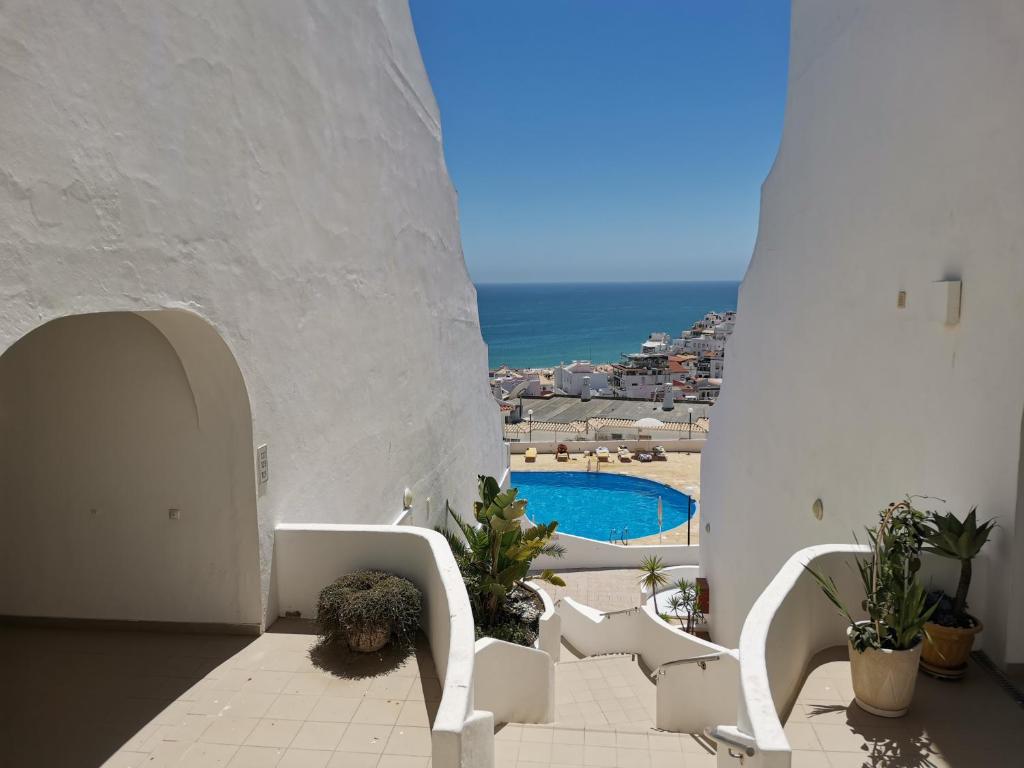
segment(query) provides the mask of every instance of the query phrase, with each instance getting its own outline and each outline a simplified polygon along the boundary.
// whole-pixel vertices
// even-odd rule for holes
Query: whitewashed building
[[[593,394],[607,390],[609,386],[608,376],[606,372],[597,370],[595,366],[589,361],[574,361],[568,365],[563,364],[555,367],[553,374],[553,380],[555,388],[568,395],[579,396],[583,393],[585,380],[588,385],[589,392]]]

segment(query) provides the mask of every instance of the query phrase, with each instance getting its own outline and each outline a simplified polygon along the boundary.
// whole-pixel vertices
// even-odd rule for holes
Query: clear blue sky
[[[788,44],[789,0],[506,0],[410,0],[418,39],[441,111],[447,164],[459,194],[463,245],[470,272],[476,282],[661,280],[729,280],[742,278],[756,235],[760,187],[778,147],[784,107]]]

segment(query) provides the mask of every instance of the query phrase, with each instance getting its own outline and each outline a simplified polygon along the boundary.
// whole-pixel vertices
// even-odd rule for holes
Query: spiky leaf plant
[[[961,568],[957,590],[952,604],[952,615],[949,620],[952,626],[965,627],[974,626],[975,620],[967,612],[967,599],[972,576],[972,562],[987,541],[996,523],[995,518],[978,525],[976,512],[977,508],[973,507],[962,522],[952,513],[941,514],[937,512],[930,513],[927,520],[928,530],[925,535],[924,551],[955,560],[959,560]]]

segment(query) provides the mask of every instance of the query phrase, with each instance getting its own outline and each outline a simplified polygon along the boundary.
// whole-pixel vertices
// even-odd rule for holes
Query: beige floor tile
[[[248,745],[274,747],[288,747],[302,725],[301,721],[286,720],[261,719],[243,743]]]
[[[324,696],[333,696],[359,699],[363,698],[372,681],[367,679],[332,678],[324,692]]]
[[[283,694],[277,696],[262,717],[270,719],[297,720],[308,720],[310,714],[321,700],[319,696],[306,694]],[[324,721],[330,718],[317,718]],[[353,707],[358,705],[353,703]]]
[[[614,768],[617,759],[616,748],[612,746],[603,746],[585,745],[583,761],[584,765],[596,768]]]
[[[410,677],[399,677],[388,675],[389,676],[377,679],[372,681],[366,693],[367,698],[394,700],[406,700],[416,680]]]
[[[431,711],[426,702],[414,700],[406,700],[402,705],[400,712],[396,721],[396,725],[410,725],[427,727],[431,726]]]
[[[214,720],[204,731],[198,740],[205,743],[240,745],[244,743],[246,739],[256,726],[259,721],[255,718],[229,717],[222,717]]]
[[[400,755],[394,755],[384,754],[380,759],[377,768],[427,768],[430,761],[429,757]]]
[[[911,763],[902,763],[902,761],[890,761],[884,760],[877,762],[869,758],[864,752],[827,752],[826,756],[828,761],[826,765],[830,768],[875,768],[875,766],[900,765],[922,765],[928,768],[940,768],[940,764],[933,761],[922,763],[915,761]]]
[[[331,681],[330,675],[320,672],[300,672],[291,675],[281,692],[289,694],[323,694],[326,690]]]
[[[273,702],[278,698],[277,694],[243,690],[232,697],[222,712],[223,717],[261,718],[265,716]]]
[[[572,729],[556,728],[552,739],[553,743],[580,745],[584,744],[584,731],[581,729]]]
[[[246,746],[242,745],[236,752],[229,763],[227,768],[275,768],[284,754],[284,750],[280,748]]]
[[[299,749],[292,747],[287,750],[276,768],[325,768],[332,757],[334,753],[329,750],[324,751],[303,749]]]
[[[377,768],[380,758],[379,754],[335,752],[327,764],[327,768]]]
[[[506,741],[519,742],[522,736],[523,726],[519,724],[506,724],[496,729],[495,736],[496,742]]]
[[[336,750],[340,752],[357,752],[379,754],[383,753],[391,733],[393,727],[389,725],[383,725],[352,723],[347,728]]]
[[[791,768],[829,768],[829,762],[826,753],[822,751],[814,751],[794,749],[792,753],[792,759]]]
[[[549,727],[542,726],[540,727],[527,725],[523,727],[521,739],[522,742],[534,742],[551,743],[553,740],[554,730]]]
[[[346,728],[347,723],[323,722],[307,722],[303,723],[290,745],[292,749],[333,751],[339,744]]]
[[[632,749],[620,747],[616,749],[616,765],[625,768],[650,768],[651,761],[650,752],[646,749]]]
[[[814,731],[814,727],[810,723],[790,722],[784,726],[784,731],[792,749],[807,750],[817,750],[821,749],[821,745]]]
[[[184,753],[176,765],[180,768],[225,768],[238,750],[238,746],[232,745],[193,743]]]
[[[549,763],[552,757],[552,744],[541,742],[521,742],[519,746],[519,763],[526,762]]]
[[[558,741],[551,743],[551,762],[566,765],[582,765],[583,759],[583,745],[580,743],[565,743]]]
[[[292,675],[292,673],[278,671],[258,670],[249,673],[249,679],[245,684],[244,689],[249,692],[266,693],[273,693],[278,694],[282,692]]]
[[[356,723],[391,725],[395,724],[402,707],[403,702],[398,700],[372,699],[368,698],[361,702],[351,718],[351,722]]]
[[[517,764],[520,743],[512,741],[495,741],[495,764],[497,768],[512,768]]]
[[[615,747],[617,743],[617,736],[614,731],[604,730],[591,730],[589,729],[584,731],[584,744],[588,746],[600,746]]]

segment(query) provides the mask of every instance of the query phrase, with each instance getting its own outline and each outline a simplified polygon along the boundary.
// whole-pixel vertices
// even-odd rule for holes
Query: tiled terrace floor
[[[698,737],[657,731],[654,727],[656,687],[632,656],[607,656],[576,660],[563,651],[563,661],[556,666],[556,722],[548,725],[505,725],[496,734],[496,768],[556,768],[563,766],[617,768],[686,768],[715,765],[714,750]]]
[[[569,596],[583,604],[602,611],[612,611],[635,607],[641,604],[640,570],[635,569],[565,570],[554,568],[566,583],[566,587],[559,587],[546,583],[539,585],[551,596],[552,600],[557,600],[564,596]]]
[[[380,663],[357,666],[346,656],[335,655],[314,661],[310,654],[316,639],[305,626],[279,624],[259,638],[154,633],[0,627],[0,764],[7,768],[160,768],[171,765],[198,768],[428,768],[430,761],[430,725],[440,697],[440,686],[425,642],[411,657],[375,677],[358,677],[382,671]]]
[[[818,665],[806,680],[785,728],[794,753],[793,768],[905,768],[1007,768],[1024,765],[1024,710],[1002,691],[987,672],[973,663],[965,679],[958,683],[942,682],[919,673],[914,700],[907,716],[890,720],[866,714],[854,704],[846,648],[835,648],[820,654],[813,662]]]

